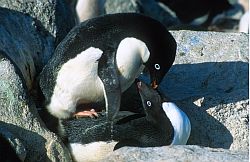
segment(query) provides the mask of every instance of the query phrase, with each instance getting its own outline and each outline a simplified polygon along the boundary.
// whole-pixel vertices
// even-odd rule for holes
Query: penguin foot
[[[98,117],[98,113],[94,110],[96,109],[89,109],[91,110],[86,110],[78,112],[74,114],[74,117],[79,118],[86,118],[87,117],[94,118]]]

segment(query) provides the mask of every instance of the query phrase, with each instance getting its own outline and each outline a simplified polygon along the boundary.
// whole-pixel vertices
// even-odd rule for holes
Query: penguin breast
[[[171,102],[163,102],[162,105],[164,111],[168,118],[169,118],[174,129],[174,137],[172,142],[171,145],[185,145],[187,142],[190,135],[191,129],[191,125],[189,119],[186,114],[173,103]]]
[[[55,116],[59,118],[66,118],[70,117],[70,114],[75,112],[75,107],[79,102],[86,103],[103,99],[103,85],[97,73],[98,67],[98,60],[102,55],[102,51],[99,49],[91,47],[77,55],[75,58],[73,58],[64,64],[63,65],[58,73],[56,83],[50,103],[47,107],[50,113]]]

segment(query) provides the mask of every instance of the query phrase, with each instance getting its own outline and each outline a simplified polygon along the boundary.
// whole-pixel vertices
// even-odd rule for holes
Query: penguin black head
[[[139,91],[140,97],[141,95],[142,102],[144,109],[144,110],[149,121],[153,121],[159,117],[159,114],[165,114],[163,113],[162,104],[162,99],[158,92],[149,86],[142,82],[137,82],[137,86]]]
[[[148,59],[144,64],[146,66],[146,70],[149,72],[150,76],[151,85],[155,90],[161,82],[167,72],[168,72],[172,65],[175,59],[176,52],[177,46],[176,42],[174,38],[160,22],[154,21],[153,23],[149,25],[148,29],[154,29],[154,32],[145,30],[146,39],[142,37],[142,41],[144,41],[148,49],[149,49],[150,55]]]
[[[164,133],[170,135],[170,136],[172,140],[171,145],[175,145],[186,144],[191,132],[191,124],[187,115],[179,108],[172,102],[166,100],[166,97],[157,90],[155,90],[149,86],[141,82],[137,82],[137,86],[140,94],[144,109],[146,114],[147,120],[151,121],[157,126],[161,129],[167,131]]]
[[[169,63],[169,59],[167,55],[164,55],[163,51],[158,50],[160,51],[154,54],[151,54],[147,62],[145,63],[146,69],[150,75],[150,79],[151,85],[153,89],[156,89],[161,82],[165,75],[167,73],[171,66]],[[164,50],[163,48],[162,50]]]

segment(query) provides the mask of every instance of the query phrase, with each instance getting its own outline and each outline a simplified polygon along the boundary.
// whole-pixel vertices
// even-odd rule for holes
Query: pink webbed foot
[[[93,118],[98,117],[98,113],[94,110],[96,109],[92,109],[88,110],[80,111],[74,114],[74,117],[79,118],[83,118],[88,117]]]

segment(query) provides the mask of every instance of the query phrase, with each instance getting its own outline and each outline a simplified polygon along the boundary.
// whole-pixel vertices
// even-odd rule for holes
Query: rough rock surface
[[[173,13],[168,8],[158,4],[155,0],[115,0],[117,1],[110,0],[106,0],[105,6],[105,10],[107,14],[115,13],[134,12],[144,14],[151,17],[156,19],[168,27],[170,26],[177,25],[180,23],[179,21]]]
[[[235,150],[248,150],[249,142],[248,143],[249,126],[249,102],[248,89],[249,79],[248,72],[249,68],[248,66],[249,58],[248,53],[249,49],[248,42],[248,35],[240,33],[197,32],[189,31],[174,31],[172,33],[177,42],[177,53],[175,62],[168,74],[164,79],[161,86],[165,93],[177,103],[188,115],[191,121],[192,129],[189,144],[205,146],[217,148],[223,148]]]
[[[62,2],[49,1],[46,3],[40,3],[40,1],[1,1],[0,6],[5,8],[0,8],[0,92],[0,120],[1,121],[0,127],[4,128],[13,134],[18,139],[22,142],[27,152],[26,161],[46,161],[50,160],[55,161],[59,160],[64,161],[71,161],[68,151],[59,139],[47,129],[39,117],[35,106],[28,92],[32,87],[37,74],[52,55],[57,41],[63,38],[69,29],[73,26],[69,23],[67,24],[61,18],[68,16],[67,13],[60,11],[56,11],[57,7],[64,9]],[[58,13],[61,17],[56,19],[56,14],[58,17]]]
[[[249,69],[248,42],[248,34],[238,33],[204,32],[186,31],[171,31],[177,42],[177,52],[174,64],[162,82],[160,86],[164,93],[172,99],[189,116],[192,126],[191,136],[187,144],[206,146],[216,148],[222,148],[234,150],[248,150],[249,143],[248,139],[249,131],[249,97],[248,92],[249,78],[248,73]],[[141,99],[133,98],[138,103]]]
[[[37,73],[41,70],[44,63],[47,57],[52,54],[54,48],[53,41],[48,40],[39,33],[35,21],[31,17],[23,14],[19,12],[3,8],[0,8],[0,50],[5,52],[11,60],[13,60],[20,70],[28,88],[31,89],[34,80]]]
[[[239,161],[246,162],[248,161],[248,152],[240,152],[232,151],[224,149],[216,149],[205,147],[196,146],[188,145],[182,145],[177,146],[176,144],[176,146],[154,147],[148,148],[144,148],[126,147],[119,149],[112,153],[106,158],[101,161],[106,162],[117,162],[115,161],[124,162],[134,161],[153,162],[159,161],[176,162],[202,162],[212,162],[210,161],[217,162],[235,162]]]
[[[15,47],[16,51],[11,51],[11,52],[19,54],[20,56],[33,57],[37,72],[40,72],[41,68],[47,63],[48,59],[52,56],[54,49],[58,43],[62,40],[71,28],[75,25],[74,20],[70,11],[64,1],[58,0],[44,0],[40,1],[32,0],[0,0],[0,7],[6,8],[12,10],[12,13],[6,10],[2,10],[1,13],[0,23],[1,27],[0,32],[2,34],[0,37],[4,44],[4,49]],[[29,65],[32,71],[33,65]],[[20,16],[21,12],[23,16]],[[13,10],[16,11],[18,12],[13,12]],[[2,48],[0,45],[0,49]]]
[[[1,120],[0,127],[6,129],[13,134],[17,138],[21,140],[27,152],[27,157],[26,155],[25,161],[46,161],[50,160],[55,161],[71,161],[68,151],[56,136],[47,129],[39,117],[37,113],[36,107],[27,94],[27,90],[23,80],[19,76],[21,73],[11,60],[7,58],[5,53],[1,52],[0,55],[0,88],[0,122]]]
[[[6,139],[10,143],[11,147],[15,149],[15,151],[18,156],[20,160],[24,161],[26,157],[26,155],[27,153],[25,148],[24,145],[23,145],[21,140],[15,137],[15,135],[14,135],[6,129],[3,125],[4,125],[3,122],[0,121],[0,136]]]

